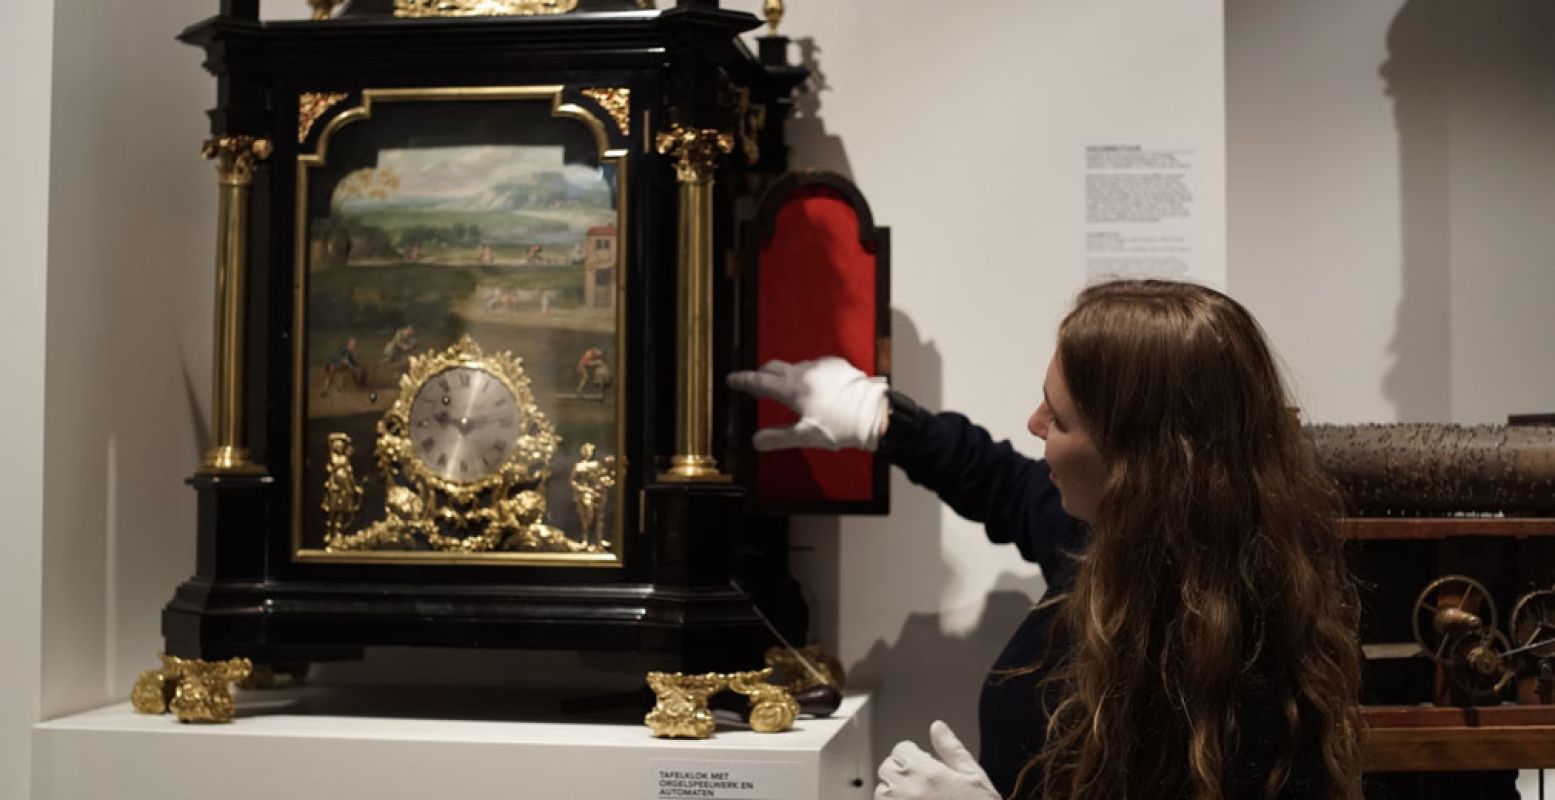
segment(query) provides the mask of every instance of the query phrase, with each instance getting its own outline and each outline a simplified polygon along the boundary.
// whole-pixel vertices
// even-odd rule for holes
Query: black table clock
[[[802,454],[769,465],[747,448],[750,431],[780,412],[728,394],[721,375],[761,358],[844,354],[869,373],[889,372],[888,241],[854,187],[838,175],[788,174],[784,123],[808,72],[791,64],[776,28],[781,3],[767,3],[772,31],[753,54],[738,37],[761,21],[708,0],[683,0],[661,10],[650,0],[356,0],[345,5],[316,0],[314,21],[260,22],[256,0],[222,0],[219,13],[179,36],[202,49],[220,89],[204,154],[216,162],[219,200],[213,447],[190,482],[198,496],[197,569],[163,610],[164,664],[137,685],[136,706],[200,720],[231,715],[224,683],[249,669],[355,658],[376,645],[619,651],[640,656],[644,670],[748,670],[779,637],[804,642],[807,610],[787,565],[787,513],[884,511],[884,466],[867,454]]]

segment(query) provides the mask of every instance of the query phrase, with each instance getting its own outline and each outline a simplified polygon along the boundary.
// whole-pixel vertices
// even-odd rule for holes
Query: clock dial
[[[470,367],[455,367],[434,375],[424,383],[416,395],[409,413],[410,436],[415,454],[430,472],[446,480],[459,483],[474,483],[494,474],[508,458],[520,432],[521,415],[513,394],[501,380],[483,370]]]

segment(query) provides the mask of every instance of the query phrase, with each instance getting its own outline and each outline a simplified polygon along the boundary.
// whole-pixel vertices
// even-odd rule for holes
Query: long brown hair
[[[1087,288],[1060,327],[1057,358],[1078,412],[1108,467],[1089,549],[1081,555],[1074,586],[1056,615],[1054,642],[1064,642],[1041,696],[1062,698],[1048,712],[1046,745],[1027,768],[1040,767],[1044,794],[1050,798],[1226,798],[1247,748],[1239,712],[1263,703],[1283,735],[1261,780],[1263,797],[1277,797],[1299,757],[1323,775],[1322,797],[1360,798],[1360,763],[1356,701],[1359,686],[1358,601],[1336,526],[1342,501],[1320,470],[1289,406],[1283,382],[1257,323],[1243,307],[1219,292],[1189,284],[1160,281],[1120,281]]]

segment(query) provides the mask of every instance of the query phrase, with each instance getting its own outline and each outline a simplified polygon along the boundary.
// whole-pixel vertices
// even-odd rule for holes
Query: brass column
[[[220,190],[217,247],[217,265],[212,409],[213,447],[205,456],[201,472],[251,473],[263,471],[263,467],[250,462],[242,445],[243,343],[248,214],[248,198],[256,162],[268,157],[272,148],[270,140],[248,136],[221,136],[204,142],[203,156],[216,159]]]
[[[713,129],[688,129],[677,125],[657,136],[657,152],[675,156],[679,186],[677,331],[677,413],[676,452],[671,461],[671,469],[660,478],[679,481],[726,480],[711,452],[712,433],[713,199],[713,175],[719,158],[733,151],[733,135]]]

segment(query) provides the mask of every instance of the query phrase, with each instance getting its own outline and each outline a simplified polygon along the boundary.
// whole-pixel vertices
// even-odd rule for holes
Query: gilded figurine
[[[364,490],[356,479],[350,458],[354,454],[350,437],[343,433],[330,433],[328,441],[329,463],[327,467],[322,505],[325,516],[327,540],[337,540],[352,523],[362,504]]]
[[[581,459],[574,465],[569,482],[572,489],[586,549],[592,552],[598,552],[604,549],[604,531],[607,518],[606,509],[609,492],[616,484],[614,456],[607,456],[602,460],[595,460],[595,446],[591,443],[584,443],[580,449]]]

